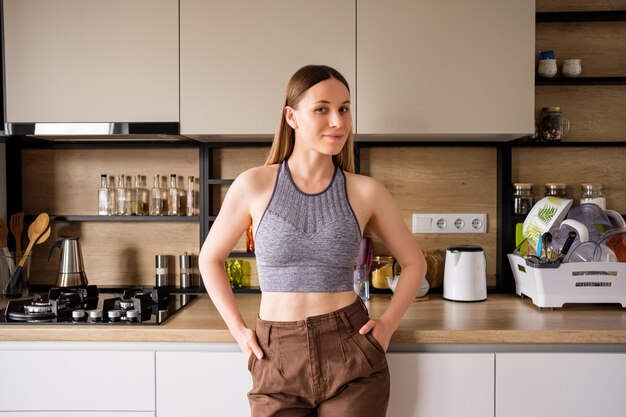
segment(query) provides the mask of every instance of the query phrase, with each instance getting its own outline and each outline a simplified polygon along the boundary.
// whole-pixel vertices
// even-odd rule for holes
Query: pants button
[[[311,322],[307,323],[307,328],[309,329],[313,329],[315,328],[315,324]]]

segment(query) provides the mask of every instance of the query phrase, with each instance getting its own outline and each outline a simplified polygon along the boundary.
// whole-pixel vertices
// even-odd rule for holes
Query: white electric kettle
[[[448,248],[446,253],[443,285],[444,289],[443,295],[444,299],[455,301],[484,301],[487,297],[486,272],[486,259],[483,250],[480,246],[468,245],[461,245]]]

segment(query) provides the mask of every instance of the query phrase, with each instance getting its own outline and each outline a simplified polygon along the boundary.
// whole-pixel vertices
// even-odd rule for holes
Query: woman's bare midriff
[[[264,320],[271,321],[298,321],[306,319],[308,317],[326,314],[340,309],[354,303],[356,299],[356,295],[354,291],[345,291],[343,292],[267,292],[262,293],[259,317]]]

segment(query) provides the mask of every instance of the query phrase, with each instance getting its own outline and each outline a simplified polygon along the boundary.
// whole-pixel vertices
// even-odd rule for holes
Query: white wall
[[[5,144],[0,142],[0,218],[5,220],[7,220],[7,216],[6,193],[6,165]]]

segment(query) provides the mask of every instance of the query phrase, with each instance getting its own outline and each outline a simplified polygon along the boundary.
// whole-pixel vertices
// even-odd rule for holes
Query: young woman
[[[351,102],[348,83],[340,73],[330,67],[310,65],[299,69],[289,81],[279,127],[265,165],[245,171],[233,182],[200,253],[200,269],[210,297],[246,356],[254,385],[248,396],[253,416],[385,416],[389,395],[389,375],[385,354],[392,335],[417,292],[426,271],[425,260],[391,196],[380,183],[368,177],[354,174]],[[363,232],[367,226],[382,240],[403,268],[394,296],[384,314],[376,320],[369,319],[366,307],[353,291],[353,270]],[[238,310],[224,267],[224,260],[251,223],[255,240],[255,251],[262,296],[255,331],[248,327]]]

